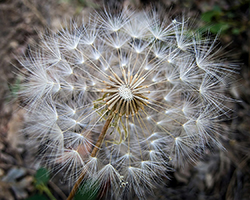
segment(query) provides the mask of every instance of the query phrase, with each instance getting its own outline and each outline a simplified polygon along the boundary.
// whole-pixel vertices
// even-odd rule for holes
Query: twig
[[[66,196],[62,191],[54,182],[50,181],[49,180],[49,185],[52,187],[54,191],[56,191],[57,194],[60,195],[60,196],[62,200],[66,200],[68,198]]]
[[[91,153],[91,157],[95,157],[102,143],[107,131],[110,124],[113,118],[114,117],[108,117],[108,118],[104,125],[100,135],[99,136],[99,137],[95,146]],[[81,183],[85,176],[87,169],[86,171],[86,167],[81,173],[77,181],[73,187],[73,188],[70,193],[67,199],[68,200],[72,200],[74,197]]]

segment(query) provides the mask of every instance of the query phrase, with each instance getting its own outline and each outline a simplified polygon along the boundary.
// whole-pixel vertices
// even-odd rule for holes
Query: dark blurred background
[[[150,0],[56,0],[0,0],[0,200],[18,200],[23,199],[32,200],[42,200],[65,199],[70,190],[67,185],[58,178],[50,180],[48,170],[39,167],[39,163],[33,162],[35,158],[29,147],[29,141],[25,140],[20,133],[23,126],[24,115],[25,111],[20,106],[16,94],[19,89],[20,80],[16,74],[22,69],[16,59],[26,53],[29,47],[39,43],[39,34],[44,33],[47,28],[54,30],[60,29],[61,24],[72,18],[82,18],[94,9],[102,10],[104,6],[137,9],[151,9],[152,5],[164,12],[169,16],[186,15],[191,18],[195,18],[198,25],[195,29],[210,30],[210,34],[216,36],[219,32],[219,39],[226,52],[224,56],[238,64],[240,68],[235,75],[235,79],[230,87],[228,95],[238,101],[230,105],[233,111],[229,119],[222,123],[225,134],[219,139],[226,150],[208,148],[206,153],[195,166],[187,164],[182,168],[169,173],[169,179],[165,179],[160,187],[155,189],[155,197],[146,197],[146,199],[193,200],[246,200],[250,199],[250,68],[249,64],[250,60],[250,16],[249,12],[250,0],[160,0],[156,1]],[[86,195],[78,199],[87,199]]]

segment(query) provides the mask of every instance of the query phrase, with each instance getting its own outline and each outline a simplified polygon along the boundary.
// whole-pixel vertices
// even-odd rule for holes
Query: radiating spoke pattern
[[[230,111],[225,102],[233,101],[224,95],[229,77],[235,70],[236,66],[226,62],[225,58],[220,57],[217,42],[194,31],[189,26],[189,22],[183,18],[170,20],[160,16],[156,11],[146,12],[132,12],[127,9],[112,15],[109,11],[94,15],[84,24],[71,23],[69,27],[58,32],[45,35],[41,40],[39,48],[29,52],[28,56],[19,60],[25,71],[23,75],[25,79],[20,94],[27,110],[27,115],[25,132],[36,141],[41,150],[40,157],[45,165],[57,173],[63,172],[64,178],[74,183],[82,172],[86,174],[83,181],[88,180],[88,187],[96,187],[103,193],[110,195],[109,199],[119,199],[134,193],[140,198],[145,198],[145,192],[149,194],[156,185],[171,167],[184,165],[186,161],[194,162],[203,152],[207,145],[218,144],[217,139],[218,135],[222,133],[218,122]],[[111,120],[104,138],[97,146],[97,141],[107,119]],[[98,151],[91,155],[94,148]]]

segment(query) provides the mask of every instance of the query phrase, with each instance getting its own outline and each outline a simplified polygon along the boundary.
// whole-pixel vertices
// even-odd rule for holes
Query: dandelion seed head
[[[39,49],[30,52],[28,56],[20,60],[20,64],[26,69],[25,78],[20,95],[28,111],[25,130],[39,145],[44,144],[43,154],[44,164],[50,168],[55,168],[74,184],[82,170],[86,172],[86,176],[83,181],[90,180],[91,185],[99,184],[97,190],[103,191],[110,190],[114,198],[118,199],[130,192],[134,192],[140,198],[145,197],[145,193],[150,192],[158,180],[173,166],[182,166],[186,162],[194,162],[198,157],[207,144],[213,143],[219,144],[217,137],[220,133],[220,119],[231,110],[225,105],[230,98],[225,96],[227,81],[234,71],[235,64],[223,63],[224,59],[220,58],[216,40],[196,36],[197,32],[190,34],[192,28],[186,18],[170,20],[159,16],[156,10],[149,12],[132,12],[128,10],[113,13],[107,9],[102,13],[96,14],[88,19],[84,24],[71,23],[68,28],[64,28],[56,34],[52,33],[43,37]],[[98,139],[105,125],[107,130],[100,143]],[[95,149],[96,153],[92,154]]]

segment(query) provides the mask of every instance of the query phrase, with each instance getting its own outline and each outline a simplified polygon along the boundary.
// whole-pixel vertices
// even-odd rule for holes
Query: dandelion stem
[[[109,116],[104,125],[94,148],[91,153],[91,157],[95,157],[102,143],[107,131],[110,124],[113,118],[112,116]],[[86,167],[81,173],[77,181],[74,185],[67,199],[68,200],[72,200],[74,197],[81,183],[85,176],[86,172]]]

